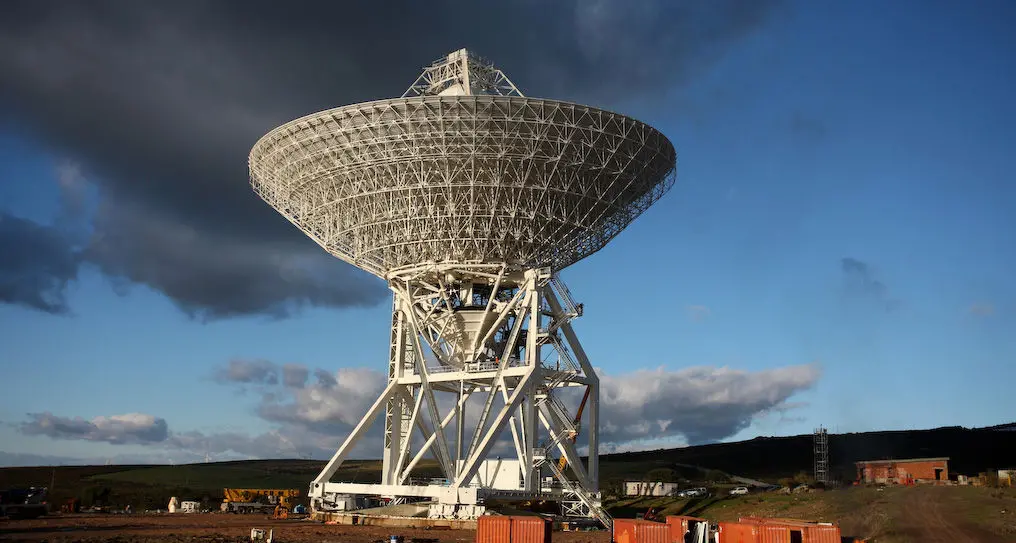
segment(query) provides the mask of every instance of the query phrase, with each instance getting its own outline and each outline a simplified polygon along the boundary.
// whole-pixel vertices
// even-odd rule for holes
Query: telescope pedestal
[[[598,446],[599,382],[569,322],[582,313],[561,281],[547,269],[513,270],[501,264],[429,264],[396,271],[387,278],[394,295],[388,385],[309,488],[314,511],[342,510],[351,498],[367,496],[389,498],[393,504],[431,498],[430,515],[437,518],[474,518],[482,514],[486,500],[559,500],[565,513],[596,518],[609,527],[611,518],[601,509],[598,485]],[[332,483],[331,477],[382,412],[384,416],[384,448],[380,484]],[[582,463],[575,445],[581,422],[565,404],[570,391],[586,390],[584,436],[588,449],[588,464]],[[441,476],[422,482],[410,476],[427,454],[435,460]],[[487,458],[495,449],[503,452],[496,460]]]

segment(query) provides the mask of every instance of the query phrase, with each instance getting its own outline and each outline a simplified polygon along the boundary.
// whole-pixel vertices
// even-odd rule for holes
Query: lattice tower
[[[814,459],[814,477],[816,482],[825,484],[829,482],[829,464],[828,433],[826,428],[820,426],[814,433],[813,437]]]

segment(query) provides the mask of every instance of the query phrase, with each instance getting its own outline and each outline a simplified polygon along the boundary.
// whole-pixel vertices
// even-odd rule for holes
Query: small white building
[[[670,496],[674,494],[680,489],[678,483],[635,481],[625,481],[625,496],[650,496],[657,497]]]
[[[194,501],[180,501],[180,511],[184,513],[198,513],[200,510],[200,502]]]

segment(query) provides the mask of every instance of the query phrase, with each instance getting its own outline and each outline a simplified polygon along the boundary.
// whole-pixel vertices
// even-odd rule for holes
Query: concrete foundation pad
[[[476,530],[477,520],[439,519],[412,517],[378,516],[358,514],[353,512],[341,513],[327,513],[317,512],[312,515],[313,520],[344,525],[377,526],[399,528],[438,528],[462,530]]]

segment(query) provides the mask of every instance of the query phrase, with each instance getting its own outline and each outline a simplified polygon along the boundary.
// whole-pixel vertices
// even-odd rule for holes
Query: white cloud
[[[337,435],[348,430],[357,423],[385,386],[386,378],[384,374],[376,370],[364,368],[342,368],[333,373],[318,369],[313,372],[315,382],[307,383],[312,371],[305,366],[297,364],[279,365],[263,360],[231,360],[227,367],[216,373],[220,382],[244,385],[250,384],[261,385],[261,401],[257,409],[259,416],[265,420],[284,425],[297,425],[316,430],[327,435]]]
[[[97,417],[87,420],[80,417],[71,418],[57,416],[46,412],[29,414],[29,421],[23,423],[18,427],[22,433],[33,435],[44,435],[56,439],[75,439],[116,444],[141,444],[158,443],[164,441],[168,435],[168,425],[164,419],[150,415],[138,413]]]
[[[226,367],[221,369],[217,372],[216,379],[221,382],[226,383],[243,383],[264,384],[273,385],[278,383],[277,366],[269,361],[263,360],[239,360],[235,359],[230,361]]]
[[[693,367],[674,371],[660,368],[617,375],[601,374],[601,443],[620,446],[633,441],[671,436],[680,437],[692,444],[718,440],[728,437],[749,426],[754,417],[781,407],[793,395],[814,385],[820,376],[818,365],[808,364],[752,372],[721,367]]]
[[[257,414],[277,427],[260,435],[234,433],[170,432],[165,420],[151,415],[135,414],[93,418],[89,421],[36,413],[29,422],[19,425],[23,433],[47,435],[54,438],[157,445],[194,456],[262,458],[267,457],[329,457],[363,416],[386,383],[383,373],[368,368],[343,368],[333,373],[296,364],[278,365],[270,362],[234,360],[216,374],[221,382],[244,386],[256,386],[260,392]],[[613,375],[601,371],[600,440],[603,452],[679,446],[722,440],[748,427],[755,418],[776,412],[782,415],[800,405],[788,402],[793,395],[814,385],[822,373],[816,364],[806,364],[751,372],[722,367],[694,367],[677,370],[658,368]],[[381,453],[380,417],[354,452],[354,456],[375,458]],[[475,425],[484,394],[477,395],[467,413],[467,439]],[[503,452],[511,449],[507,432],[497,447]],[[450,407],[449,401],[441,401],[443,413]],[[569,398],[565,403],[574,404],[577,398]]]

